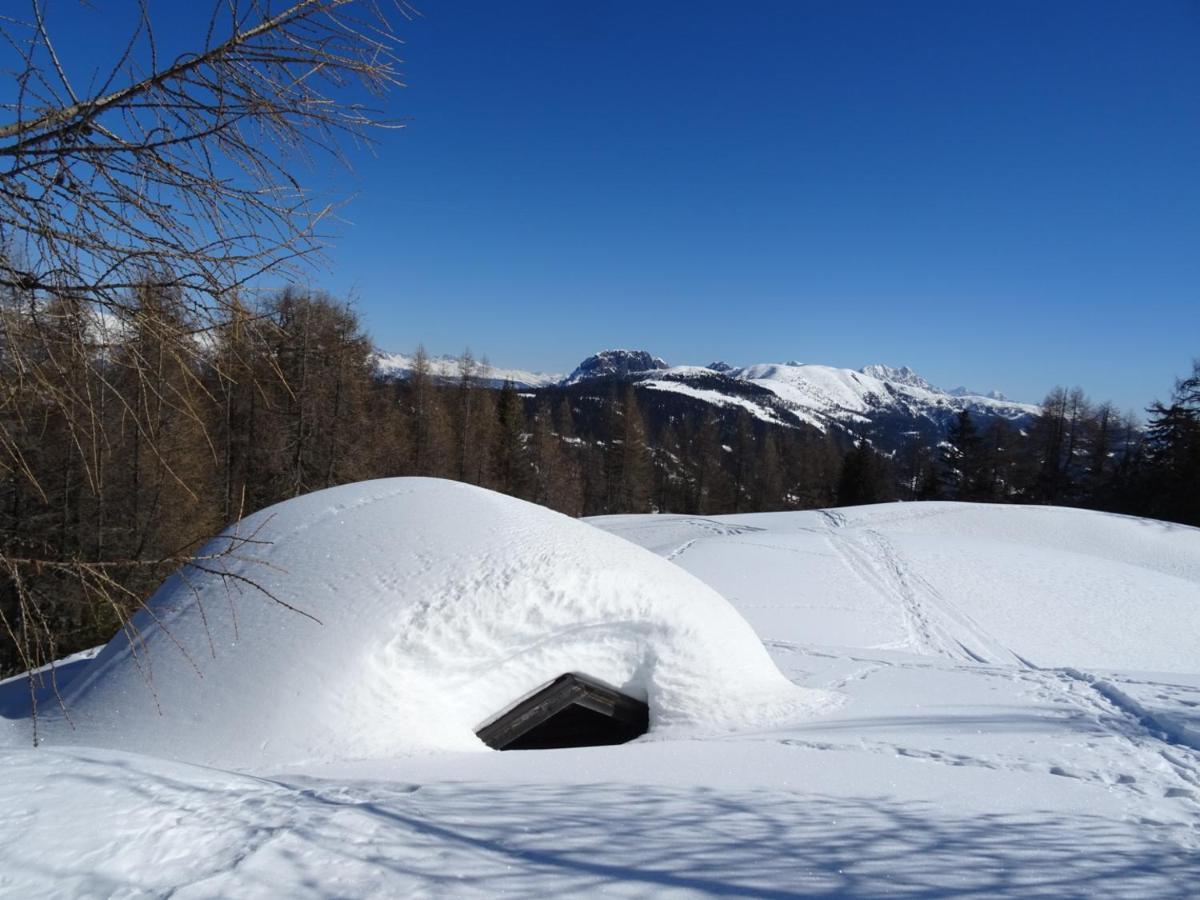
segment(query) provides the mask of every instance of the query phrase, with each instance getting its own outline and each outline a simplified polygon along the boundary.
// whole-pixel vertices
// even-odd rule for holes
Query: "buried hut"
[[[396,478],[346,485],[295,498],[249,516],[209,545],[217,558],[200,568],[188,567],[167,580],[135,620],[137,639],[119,635],[64,688],[65,711],[43,712],[38,726],[45,743],[116,747],[235,769],[437,752],[576,746],[721,732],[795,719],[829,705],[827,695],[795,686],[779,673],[751,628],[723,597],[678,567],[626,541],[547,509],[471,486],[433,479]],[[249,534],[255,540],[222,557],[219,551]]]

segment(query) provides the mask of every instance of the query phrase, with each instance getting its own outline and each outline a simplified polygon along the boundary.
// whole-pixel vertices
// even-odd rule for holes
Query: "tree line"
[[[847,454],[839,499],[845,503],[901,499],[918,500],[939,499],[1074,506],[1162,519],[1200,526],[1200,359],[1189,376],[1177,381],[1169,401],[1152,403],[1145,426],[1117,411],[1109,402],[1093,403],[1081,389],[1053,388],[1041,403],[1040,413],[1017,427],[1002,418],[980,423],[966,410],[960,412],[939,444],[912,441],[887,458],[862,445]]]
[[[936,499],[1081,505],[1200,524],[1200,366],[1177,385],[1169,402],[1151,406],[1149,427],[1141,429],[1105,404],[1092,404],[1080,390],[1052,390],[1038,416],[1019,427],[998,419],[980,423],[964,411],[941,441],[914,437],[891,454],[846,434],[772,425],[745,412],[673,397],[651,401],[633,383],[612,380],[531,391],[488,387],[472,354],[463,353],[455,378],[437,377],[421,350],[407,378],[383,378],[375,369],[372,344],[352,309],[320,293],[288,288],[259,304],[233,302],[217,320],[195,312],[180,289],[147,281],[102,316],[85,302],[9,291],[0,303],[0,675],[108,640],[168,574],[225,524],[275,502],[337,484],[378,477],[420,475],[459,480],[520,497],[573,516],[656,511],[703,514],[800,509],[900,499]]]

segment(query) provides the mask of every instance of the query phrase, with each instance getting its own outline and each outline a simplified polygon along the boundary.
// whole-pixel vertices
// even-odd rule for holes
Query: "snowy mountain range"
[[[475,363],[474,377],[478,383],[497,388],[510,381],[519,389],[534,389],[559,384],[564,377],[560,374],[546,374],[491,366],[484,360]],[[392,378],[408,378],[416,364],[416,356],[411,354],[385,353],[379,352],[374,355],[375,370],[382,376]],[[430,375],[440,379],[459,379],[462,373],[460,357],[440,355],[427,357]]]
[[[756,418],[780,426],[810,426],[822,431],[841,430],[895,445],[901,436],[916,431],[930,434],[944,429],[964,408],[982,422],[999,418],[1018,424],[1039,413],[1038,405],[1011,401],[999,392],[979,393],[963,387],[941,390],[907,366],[867,365],[858,370],[792,361],[735,367],[718,361],[705,366],[674,366],[644,350],[611,349],[586,358],[567,376],[479,366],[477,378],[495,388],[509,380],[520,390],[562,388],[576,391],[605,382],[632,383],[647,402],[664,401],[668,395],[727,409],[744,409]],[[378,371],[390,377],[408,377],[414,358],[400,354],[380,354],[377,358]],[[446,378],[459,378],[458,360],[449,356],[429,358],[431,374]]]

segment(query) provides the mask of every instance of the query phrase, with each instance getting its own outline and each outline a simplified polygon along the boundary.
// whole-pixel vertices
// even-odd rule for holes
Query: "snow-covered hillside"
[[[138,895],[192,897],[444,896],[1040,897],[1191,898],[1200,875],[1200,530],[1090,512],[949,504],[910,504],[731,517],[625,516],[592,523],[629,541],[631,573],[618,591],[693,589],[702,609],[720,609],[691,578],[676,583],[662,566],[685,570],[718,591],[749,621],[776,664],[798,686],[842,697],[841,706],[719,735],[664,735],[619,746],[531,752],[440,751],[367,760],[268,766],[237,774],[120,750],[67,746],[0,748],[0,896]],[[507,528],[500,537],[522,566],[538,564],[559,541],[539,529]],[[377,545],[369,539],[347,562],[313,560],[335,572],[378,569]],[[361,684],[384,719],[403,688],[380,692],[381,672],[363,670]],[[396,590],[396,582],[365,575],[327,579],[347,593]],[[427,511],[438,543],[454,543],[459,520]],[[322,715],[305,685],[276,701]],[[688,620],[656,607],[704,644],[706,612]],[[219,710],[216,721],[262,711],[256,701]],[[733,658],[742,658],[738,626],[724,619]],[[565,539],[592,553],[583,531],[567,529]],[[663,557],[652,569],[635,543]],[[79,660],[73,669],[86,679],[91,662]],[[464,572],[476,557],[463,545]]]
[[[873,415],[883,413],[941,422],[965,408],[978,415],[1016,420],[1038,414],[1038,406],[967,394],[952,394],[934,387],[907,367],[899,369],[876,365],[857,371],[810,364],[751,365],[731,373],[734,377],[760,385],[775,393],[798,417],[822,429],[833,423],[867,423]]]

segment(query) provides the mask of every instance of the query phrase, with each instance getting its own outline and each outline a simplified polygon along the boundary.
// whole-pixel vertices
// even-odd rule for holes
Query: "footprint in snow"
[[[1080,779],[1081,776],[1071,771],[1059,766],[1054,766],[1049,769],[1049,774],[1064,777],[1076,779]]]

